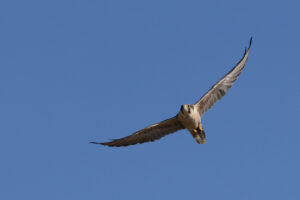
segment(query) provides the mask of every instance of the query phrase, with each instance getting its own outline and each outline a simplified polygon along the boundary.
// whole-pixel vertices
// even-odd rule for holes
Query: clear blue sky
[[[300,3],[296,1],[215,1],[160,1],[107,1],[67,1],[63,0],[49,1],[2,1],[0,3],[0,130],[1,134],[0,147],[0,199],[62,200],[101,199],[151,200],[156,199],[204,199],[249,200],[266,199],[279,200],[283,199],[296,200],[300,199],[299,119],[300,105],[299,77],[300,73],[299,51],[300,41],[299,11]],[[203,118],[203,125],[207,135],[207,143],[199,146],[187,131],[181,131],[155,142],[123,148],[112,148],[89,144],[90,141],[106,141],[128,135],[146,126],[177,114],[181,104],[195,102],[241,58],[251,36],[253,36],[253,46],[245,69],[233,87]]]

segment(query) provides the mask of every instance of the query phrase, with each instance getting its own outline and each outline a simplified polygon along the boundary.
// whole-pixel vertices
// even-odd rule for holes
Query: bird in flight
[[[246,63],[249,54],[252,41],[252,37],[250,40],[248,49],[245,49],[245,53],[239,62],[222,78],[203,96],[194,104],[183,104],[181,107],[179,112],[176,116],[160,122],[156,124],[151,125],[128,136],[118,139],[113,140],[109,142],[97,143],[99,142],[90,142],[96,144],[106,145],[112,147],[118,147],[123,146],[134,145],[138,143],[143,143],[157,140],[167,135],[175,132],[182,129],[187,129],[191,134],[198,144],[205,144],[206,140],[205,132],[202,126],[201,122],[201,118],[205,112],[209,109],[220,99],[221,99],[232,86],[234,82],[240,74]]]

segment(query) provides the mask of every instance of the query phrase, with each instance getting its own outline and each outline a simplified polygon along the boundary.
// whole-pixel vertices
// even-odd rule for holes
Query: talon
[[[200,123],[199,128],[201,131],[202,132],[203,132],[203,128],[201,124]]]
[[[193,132],[196,133],[198,132],[197,129],[193,129]]]

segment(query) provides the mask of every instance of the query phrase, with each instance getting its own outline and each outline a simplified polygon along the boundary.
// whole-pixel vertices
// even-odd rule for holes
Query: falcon
[[[149,126],[130,135],[122,138],[113,140],[109,142],[97,143],[99,142],[90,142],[96,144],[106,145],[112,147],[118,147],[123,146],[134,145],[138,143],[143,143],[157,140],[167,135],[175,132],[182,129],[187,129],[191,134],[198,144],[205,144],[206,140],[205,132],[203,128],[201,123],[201,119],[204,113],[209,109],[220,99],[221,99],[232,86],[234,82],[240,74],[246,63],[249,54],[252,41],[252,37],[250,40],[248,49],[245,49],[245,53],[239,62],[222,78],[203,96],[196,103],[191,105],[187,104],[182,105],[179,112],[176,116],[171,118]]]

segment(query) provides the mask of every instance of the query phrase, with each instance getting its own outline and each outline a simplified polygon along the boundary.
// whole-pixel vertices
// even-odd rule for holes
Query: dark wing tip
[[[250,39],[248,49],[246,46],[245,49],[244,54],[245,56],[248,51],[249,51],[252,44],[252,36]]]
[[[254,37],[251,37],[249,42],[249,46],[248,49],[250,49],[252,42],[252,38]]]
[[[98,144],[105,145],[106,143],[93,142],[89,142],[92,144]]]
[[[110,142],[89,142],[92,144],[96,144],[112,147],[119,147],[124,146],[135,145],[133,144],[119,144],[115,142],[117,141],[121,141],[117,139],[115,140],[114,140]]]

